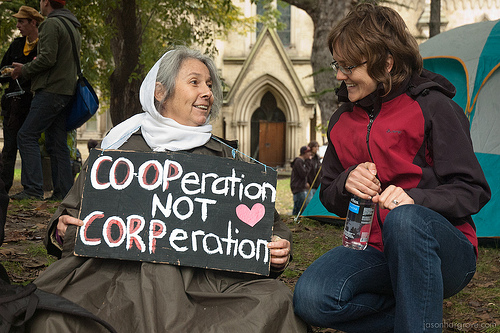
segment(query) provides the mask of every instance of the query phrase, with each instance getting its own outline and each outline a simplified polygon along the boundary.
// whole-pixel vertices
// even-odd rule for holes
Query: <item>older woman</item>
[[[472,215],[478,212],[490,199],[490,190],[474,153],[469,133],[469,125],[463,110],[451,100],[455,92],[454,87],[443,77],[422,69],[422,61],[416,41],[397,12],[386,7],[363,4],[358,6],[331,31],[328,42],[337,79],[342,82],[338,95],[340,101],[345,102],[329,121],[328,146],[324,159],[320,198],[327,209],[341,216],[346,216],[351,194],[378,203],[368,246],[364,251],[341,246],[330,250],[311,265],[299,279],[295,289],[294,302],[296,311],[305,321],[318,326],[335,328],[348,332],[415,332],[442,331],[442,301],[465,287],[475,273],[477,241]]]
[[[293,312],[291,290],[282,282],[272,278],[262,278],[248,274],[152,263],[77,257],[72,254],[76,227],[83,224],[77,218],[84,178],[82,174],[51,220],[46,244],[49,252],[63,258],[50,266],[35,282],[40,289],[59,294],[82,306],[108,322],[119,332],[302,332],[306,330],[305,325]],[[232,148],[213,138],[209,120],[216,117],[222,102],[222,91],[216,69],[211,59],[198,52],[185,48],[177,48],[166,53],[153,67],[145,79],[140,90],[140,100],[145,112],[131,118],[112,129],[102,142],[102,148],[142,151],[185,151],[195,154],[213,155],[229,159],[232,155]],[[270,242],[272,276],[277,277],[285,268],[290,258],[291,244],[291,233],[275,212],[274,237],[277,241]],[[39,315],[30,327],[35,332],[99,332],[103,328],[58,315]],[[234,147],[235,142],[227,142]]]

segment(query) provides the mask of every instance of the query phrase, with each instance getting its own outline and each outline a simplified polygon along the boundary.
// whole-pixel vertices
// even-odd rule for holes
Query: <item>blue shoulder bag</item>
[[[84,76],[81,70],[79,58],[75,43],[75,38],[67,22],[62,17],[58,17],[65,26],[71,38],[73,54],[77,65],[78,77],[76,89],[73,99],[69,108],[66,123],[66,130],[69,131],[80,127],[95,114],[99,107],[99,100],[92,86]]]

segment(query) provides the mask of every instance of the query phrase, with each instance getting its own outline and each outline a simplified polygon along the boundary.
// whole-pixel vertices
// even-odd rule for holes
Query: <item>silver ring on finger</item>
[[[399,201],[397,200],[393,200],[392,203],[393,203],[397,206],[399,203]]]

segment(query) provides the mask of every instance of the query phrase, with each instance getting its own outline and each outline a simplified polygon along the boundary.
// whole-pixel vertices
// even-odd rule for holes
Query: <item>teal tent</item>
[[[330,212],[324,207],[319,198],[319,187],[311,199],[311,200],[308,204],[304,210],[300,215],[300,216],[309,218],[317,220],[321,222],[333,224],[337,224],[344,225],[344,219],[339,217],[336,215]]]
[[[499,170],[500,164],[500,20],[482,22],[466,25],[438,34],[420,45],[420,51],[424,59],[424,68],[443,75],[455,85],[457,93],[454,99],[464,110],[470,121],[470,127],[474,150],[482,167],[492,191],[492,199],[480,212],[473,217],[476,225],[478,237],[500,237],[500,174]]]

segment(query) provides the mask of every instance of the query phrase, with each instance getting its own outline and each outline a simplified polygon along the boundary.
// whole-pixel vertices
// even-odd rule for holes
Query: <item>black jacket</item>
[[[23,52],[26,40],[26,37],[15,38],[4,55],[0,64],[0,68],[11,65],[14,62],[25,64],[33,60],[37,56],[37,51],[35,47],[26,57]],[[29,108],[32,100],[31,87],[31,81],[21,76],[18,80],[25,93],[26,94],[20,95],[20,106]],[[0,78],[0,83],[5,84],[9,83],[9,87],[4,91],[7,93],[18,90],[16,82],[9,77],[5,78]],[[2,115],[7,116],[8,109],[4,103],[6,102],[5,97],[3,97],[2,110]]]

